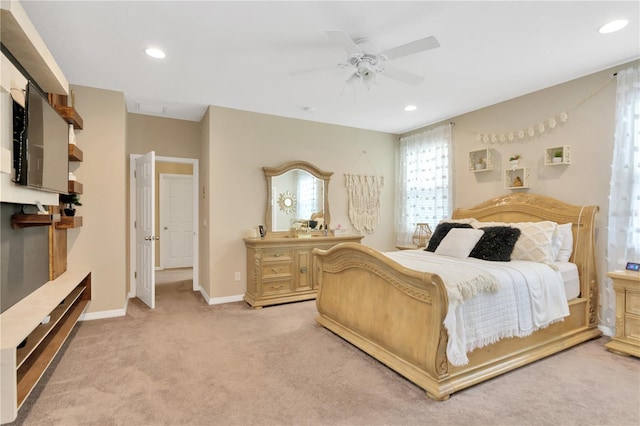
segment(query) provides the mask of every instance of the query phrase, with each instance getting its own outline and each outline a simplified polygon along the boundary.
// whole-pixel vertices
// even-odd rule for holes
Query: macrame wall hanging
[[[348,194],[348,213],[351,224],[356,231],[361,232],[372,233],[379,220],[380,212],[380,196],[384,183],[384,176],[378,176],[373,165],[367,155],[364,150],[354,166],[355,167],[364,156],[375,173],[372,175],[367,175],[345,174],[345,184]]]

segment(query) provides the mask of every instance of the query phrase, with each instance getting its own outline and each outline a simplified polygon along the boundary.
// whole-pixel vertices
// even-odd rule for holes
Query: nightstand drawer
[[[640,317],[636,317],[626,316],[625,319],[625,337],[636,340],[640,342]]]
[[[626,312],[638,315],[640,315],[640,292],[630,291],[626,291]]]
[[[262,277],[265,278],[292,276],[293,262],[289,261],[284,261],[282,262],[262,262]]]

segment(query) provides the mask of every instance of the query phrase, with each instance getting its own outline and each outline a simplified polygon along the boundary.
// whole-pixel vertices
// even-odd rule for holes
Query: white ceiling
[[[23,0],[22,5],[70,83],[124,92],[129,112],[200,121],[207,105],[212,105],[394,133],[400,133],[640,58],[640,1],[540,1],[536,2],[438,1],[275,2],[167,1],[60,1],[48,2]],[[392,61],[393,66],[426,78],[419,86],[410,86],[380,75],[375,86],[368,91],[362,87],[344,87],[350,72],[337,66],[346,60],[346,52],[326,35],[327,30],[345,30],[353,39],[365,37],[381,51],[432,35],[440,42],[441,47]],[[626,29],[606,36],[596,32],[601,25],[618,17],[632,20]],[[152,59],[142,52],[149,46],[161,47],[168,56],[162,60]],[[291,72],[320,67],[330,68],[292,77]],[[403,112],[406,104],[416,104],[418,111]]]

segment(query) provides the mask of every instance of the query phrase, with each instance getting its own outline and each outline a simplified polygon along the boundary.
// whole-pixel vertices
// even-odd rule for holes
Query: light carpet
[[[192,281],[158,285],[156,310],[150,310],[135,299],[131,300],[126,317],[81,322],[59,355],[21,410],[16,424],[35,425],[564,425],[640,425],[640,360],[610,353],[603,346],[607,338],[591,341],[510,373],[454,394],[447,402],[430,401],[423,390],[316,323],[315,301],[288,304],[253,310],[242,302],[209,306],[191,289]]]

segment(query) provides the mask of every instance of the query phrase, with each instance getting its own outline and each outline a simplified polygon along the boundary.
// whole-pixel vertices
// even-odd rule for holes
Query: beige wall
[[[209,226],[209,199],[211,198],[209,181],[210,171],[210,152],[211,122],[211,109],[207,109],[201,122],[200,146],[199,189],[198,205],[199,211],[199,223],[196,228],[199,230],[199,246],[198,250],[199,260],[199,271],[198,282],[201,288],[209,290],[211,281],[210,243]]]
[[[72,85],[75,95],[75,106],[84,121],[84,129],[76,131],[77,145],[84,153],[84,162],[70,165],[79,181],[83,183],[82,206],[78,208],[78,214],[83,217],[83,227],[68,230],[68,266],[81,265],[89,267],[92,272],[92,300],[88,308],[88,313],[123,309],[126,304],[126,263],[126,231],[127,227],[126,214],[128,203],[125,180],[128,171],[125,150],[126,107],[123,93]]]
[[[76,173],[85,184],[84,205],[79,212],[85,217],[85,227],[70,231],[70,261],[82,261],[96,271],[96,288],[90,312],[121,308],[126,289],[127,242],[128,152],[142,153],[154,148],[159,155],[200,158],[199,225],[200,284],[211,298],[242,295],[245,291],[246,262],[242,236],[246,230],[263,223],[266,200],[263,166],[275,166],[292,160],[306,160],[325,170],[333,172],[329,194],[333,225],[349,225],[344,175],[349,172],[367,174],[374,173],[367,160],[356,162],[365,149],[377,173],[385,177],[380,224],[375,233],[364,238],[363,243],[381,250],[394,250],[393,210],[395,181],[395,135],[211,106],[200,124],[124,113],[123,94],[79,87],[76,91],[78,109],[85,120],[85,130],[78,132],[78,144],[85,152],[85,162],[80,165]],[[483,145],[476,141],[474,132],[500,132],[535,124],[577,103],[604,84],[614,68],[454,118],[454,206],[470,206],[491,197],[509,192],[503,188],[502,175],[508,156],[516,152],[523,155],[523,162],[532,172],[530,192],[544,194],[576,204],[598,204],[601,208],[597,226],[598,263],[601,276],[607,271],[604,263],[608,184],[612,151],[615,102],[615,81],[611,82],[583,104],[569,112],[569,121],[543,137],[509,144]],[[468,152],[486,147],[496,149],[496,172],[472,173],[467,171]],[[572,146],[572,164],[568,166],[546,167],[542,165],[544,148],[564,144]],[[190,135],[176,145],[174,135]],[[241,282],[234,282],[234,272],[241,272]],[[156,125],[164,129],[161,133],[153,130]],[[152,138],[145,135],[146,130],[155,134]],[[106,232],[118,229],[123,232]]]
[[[205,289],[211,298],[244,294],[246,286],[246,263],[245,248],[242,240],[243,232],[264,223],[264,214],[266,202],[266,186],[262,166],[276,166],[289,161],[302,160],[310,162],[319,168],[334,173],[329,186],[331,225],[349,227],[346,190],[344,184],[344,173],[376,174],[384,176],[385,183],[381,199],[382,212],[379,225],[374,234],[365,236],[363,243],[381,250],[393,250],[394,233],[393,226],[394,161],[396,136],[389,134],[211,106],[208,113],[210,137],[209,157],[203,161],[209,168],[206,184],[208,196],[209,222],[208,267],[201,266],[210,273],[210,281]],[[367,161],[357,161],[365,149],[375,168],[375,173]],[[234,272],[241,272],[242,280],[234,283]],[[200,246],[207,244],[203,239]]]
[[[454,206],[469,207],[489,198],[510,192],[504,188],[503,175],[509,156],[518,153],[522,155],[521,164],[531,169],[530,192],[545,195],[578,205],[597,205],[601,208],[596,223],[596,257],[601,287],[607,282],[606,250],[609,183],[613,150],[614,135],[616,80],[611,77],[614,72],[640,63],[637,61],[596,73],[447,120],[455,122],[453,130],[455,165],[454,180]],[[476,140],[475,132],[498,133],[535,125],[566,109],[570,118],[566,123],[541,136],[512,143],[482,144]],[[494,172],[472,173],[468,171],[468,152],[488,147],[495,149],[496,163]],[[544,166],[544,148],[570,144],[572,165]],[[601,291],[601,304],[611,310],[614,303],[606,291]],[[607,325],[613,325],[613,318],[606,318]]]
[[[156,151],[156,156],[191,158],[200,159],[200,142],[201,124],[197,122],[127,113],[127,134],[127,154],[144,154],[152,150]]]

